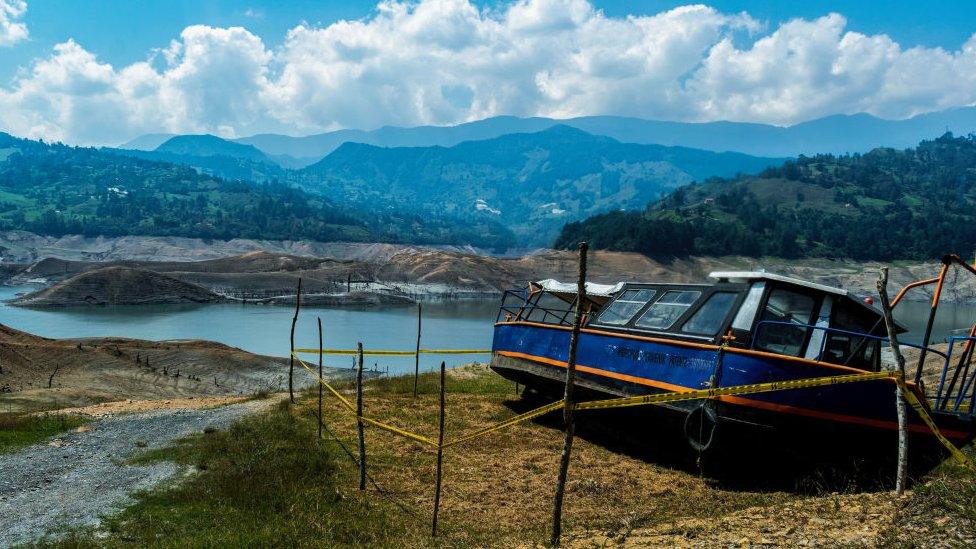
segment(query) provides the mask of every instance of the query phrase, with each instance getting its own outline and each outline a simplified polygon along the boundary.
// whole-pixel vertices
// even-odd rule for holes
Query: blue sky
[[[263,131],[306,133],[344,127],[372,128],[383,124],[453,123],[498,114],[569,116],[584,114],[614,114],[682,120],[726,119],[788,124],[828,114],[863,112],[894,118],[976,102],[976,58],[976,1],[906,2],[750,1],[714,0],[704,9],[681,8],[685,3],[659,0],[538,0],[506,1],[426,0],[380,11],[375,1],[268,1],[0,0],[0,128],[22,134],[81,142],[108,142],[148,131],[204,131],[231,136]],[[794,82],[775,74],[777,63],[790,65]],[[362,21],[361,31],[344,31],[340,20]],[[153,114],[150,97],[169,112]],[[107,129],[85,129],[85,125],[100,122]],[[223,32],[232,27],[246,28],[244,34]],[[478,55],[497,55],[486,63]]]
[[[31,41],[17,48],[0,52],[0,79],[10,79],[18,68],[47,53],[54,44],[72,38],[103,59],[114,64],[129,63],[142,59],[150,49],[163,46],[188,25],[243,26],[260,36],[271,46],[280,44],[288,30],[302,21],[324,26],[340,19],[358,19],[368,16],[376,6],[376,0],[323,0],[256,1],[250,2],[206,0],[43,0],[30,3],[25,21],[30,29]],[[956,49],[976,31],[976,0],[938,0],[927,2],[901,0],[885,1],[870,0],[854,1],[720,0],[705,3],[724,12],[746,11],[755,17],[776,24],[796,17],[814,18],[838,11],[848,18],[850,28],[868,34],[885,33],[904,46],[937,46],[949,49]],[[592,3],[608,15],[652,14],[689,3],[660,0],[605,0]],[[482,2],[477,5],[490,7],[498,2]]]

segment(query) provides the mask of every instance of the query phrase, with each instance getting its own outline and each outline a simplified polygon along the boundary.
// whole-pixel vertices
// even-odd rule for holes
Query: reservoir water
[[[289,345],[289,331],[294,308],[281,306],[226,304],[108,307],[57,309],[31,309],[8,306],[5,301],[35,288],[0,286],[0,323],[41,336],[59,338],[114,336],[154,340],[179,339],[202,339],[213,340],[259,354],[287,356]],[[357,341],[362,341],[366,349],[412,350],[416,343],[417,310],[414,306],[358,309],[303,307],[296,330],[296,347],[317,347],[316,317],[322,318],[326,348],[355,348]],[[498,300],[472,301],[424,303],[422,347],[428,349],[487,349],[491,347],[492,327],[498,307]],[[967,328],[976,318],[976,304],[945,304],[941,306],[933,332],[933,341],[941,341],[955,330]],[[907,342],[920,342],[928,312],[928,302],[903,302],[896,310],[896,317],[911,330],[902,337]],[[414,367],[413,357],[367,357],[367,367],[389,368],[391,373],[409,371]],[[466,355],[444,356],[424,355],[421,360],[422,370],[434,369],[442,359],[452,365],[488,359],[488,355]],[[325,364],[332,366],[350,366],[352,358],[343,356],[328,356]]]
[[[277,356],[288,356],[289,332],[295,307],[232,304],[141,306],[49,309],[28,309],[0,303],[0,323],[41,336],[56,338],[115,336],[154,340],[179,339],[200,339],[213,340],[256,353]],[[322,318],[325,348],[354,348],[359,340],[368,349],[414,350],[416,344],[417,306],[357,309],[302,307],[296,330],[296,347],[318,347],[316,317]],[[491,347],[492,328],[499,301],[466,300],[462,301],[424,303],[421,347],[429,349],[487,349]],[[366,367],[390,368],[391,372],[414,371],[414,357],[366,357]],[[487,360],[489,355],[466,355],[444,356],[425,355],[421,357],[421,369],[435,369],[442,359],[450,365]],[[4,301],[36,288],[0,286],[0,300]],[[347,356],[326,356],[325,363],[330,366],[350,366],[352,359]],[[318,359],[310,355],[307,360]]]

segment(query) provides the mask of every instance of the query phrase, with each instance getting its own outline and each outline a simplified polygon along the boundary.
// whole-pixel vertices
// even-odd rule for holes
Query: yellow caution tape
[[[513,417],[488,427],[483,428],[443,444],[444,448],[472,440],[509,426],[529,420],[564,406],[561,400]],[[419,434],[404,430],[365,416],[356,416],[365,423],[415,441],[430,445],[436,448],[438,445],[437,441]],[[356,407],[320,376],[303,360],[296,353],[295,357],[303,367],[318,379],[320,383],[339,399],[345,408],[355,415]]]
[[[704,399],[726,396],[750,394],[886,379],[894,379],[902,388],[902,393],[937,439],[943,444],[958,463],[975,471],[976,465],[970,457],[961,451],[950,441],[943,436],[920,400],[907,387],[901,374],[897,372],[876,372],[871,373],[834,376],[743,385],[709,389],[674,392],[584,402],[576,404],[575,408],[579,410],[596,409],[605,409]],[[559,400],[443,443],[442,449],[479,438],[500,430],[538,417],[563,407],[565,400]],[[356,416],[363,422],[404,437],[436,448],[439,444],[433,439],[392,426],[370,418]],[[303,367],[318,378],[320,383],[336,396],[347,410],[356,415],[356,407],[320,376],[304,361],[296,355],[295,357]]]
[[[465,354],[489,354],[493,351],[489,349],[421,349],[420,354],[454,355]],[[363,355],[386,356],[413,356],[418,353],[414,351],[377,350],[364,350]],[[357,355],[359,350],[353,349],[323,349],[321,354],[328,355]],[[318,354],[320,349],[302,348],[293,350],[295,353],[306,354]]]
[[[356,407],[350,402],[340,393],[333,387],[329,384],[303,360],[295,355],[296,360],[308,371],[314,376],[318,377],[320,383],[336,397],[337,397],[342,405],[348,410],[355,414],[356,412]]]
[[[875,373],[857,374],[772,382],[707,389],[676,392],[670,392],[595,401],[582,402],[576,405],[576,409],[603,409],[691,400],[697,400],[724,396],[748,394],[805,388],[892,378],[896,378],[901,375],[894,372],[879,372]]]
[[[430,445],[436,448],[438,446],[438,442],[425,436],[410,432],[366,417],[359,418],[364,422],[391,433],[396,434],[415,441]]]
[[[914,393],[910,391],[904,383],[903,379],[899,378],[899,385],[901,386],[902,392],[908,402],[915,410],[934,435],[948,450],[952,456],[959,464],[976,472],[976,465],[971,458],[960,450],[950,441],[943,436],[923,405]]]
[[[543,415],[560,408],[563,408],[565,401],[561,400],[535,409],[513,417],[493,425],[456,438],[443,444],[444,448],[463,443],[486,435],[502,429]]]

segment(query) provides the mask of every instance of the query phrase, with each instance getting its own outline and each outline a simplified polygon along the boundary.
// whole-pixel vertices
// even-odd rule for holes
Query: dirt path
[[[123,465],[122,461],[142,451],[165,446],[176,439],[212,427],[223,429],[240,417],[266,408],[278,399],[263,399],[216,407],[202,408],[195,406],[179,409],[168,408],[106,416],[73,432],[11,454],[0,455],[0,546],[4,547],[33,540],[66,527],[93,526],[99,524],[99,517],[131,502],[129,495],[136,491],[150,488],[174,476],[178,472],[174,463],[162,462],[144,466]],[[204,398],[193,404],[203,404]],[[124,411],[139,410],[135,407]]]

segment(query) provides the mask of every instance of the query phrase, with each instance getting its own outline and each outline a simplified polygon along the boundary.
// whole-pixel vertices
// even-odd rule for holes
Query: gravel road
[[[225,428],[240,416],[268,407],[270,400],[258,400],[209,409],[158,410],[146,413],[108,417],[92,423],[90,431],[69,433],[13,453],[0,455],[0,546],[5,547],[38,539],[48,533],[56,533],[66,527],[96,526],[101,515],[117,510],[131,502],[130,493],[154,486],[178,473],[173,463],[161,462],[146,466],[121,465],[123,461],[141,451],[165,446],[174,440],[209,427]]]

